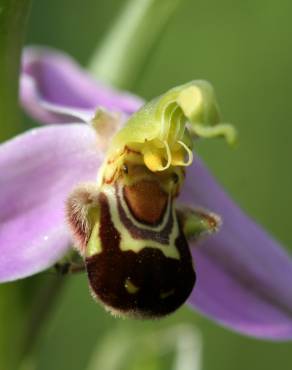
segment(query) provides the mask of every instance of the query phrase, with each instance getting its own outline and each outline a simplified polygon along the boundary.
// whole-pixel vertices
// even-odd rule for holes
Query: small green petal
[[[193,209],[188,207],[182,206],[178,206],[178,214],[183,228],[184,234],[188,240],[197,240],[203,237],[203,236],[212,234],[216,232],[220,229],[221,225],[221,218],[213,212],[208,211],[204,209]]]
[[[192,156],[193,140],[198,137],[209,138],[224,136],[228,143],[233,144],[236,139],[236,131],[231,124],[220,123],[220,114],[213,87],[209,82],[198,80],[174,88],[157,98],[148,103],[131,117],[122,130],[117,133],[114,138],[109,152],[109,156],[117,154],[126,147],[133,148],[141,153],[144,157],[144,161],[147,167],[152,171],[163,171],[173,165],[186,166],[190,165],[192,161]]]

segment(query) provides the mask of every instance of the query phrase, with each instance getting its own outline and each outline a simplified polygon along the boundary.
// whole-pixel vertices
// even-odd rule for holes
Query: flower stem
[[[37,341],[42,334],[48,321],[50,316],[56,305],[67,281],[68,274],[83,272],[85,271],[85,267],[81,258],[75,250],[71,249],[53,268],[46,273],[41,275],[37,290],[32,303],[30,313],[23,332],[21,346],[21,353],[22,365],[25,370],[27,364],[34,360],[33,356],[37,345]]]
[[[105,38],[103,43],[99,46],[92,58],[89,69],[95,77],[120,88],[131,88],[135,83],[150,55],[152,50],[178,6],[184,0],[129,0],[110,31]]]
[[[6,139],[19,131],[20,127],[20,121],[18,105],[18,91],[19,71],[21,51],[31,0],[1,0],[0,9],[0,99],[1,103],[0,116],[1,127],[0,134],[0,141]]]
[[[36,294],[35,298],[35,302],[33,302],[31,311],[27,321],[27,325],[23,332],[22,347],[22,358],[25,362],[30,359],[34,352],[37,341],[44,329],[45,324],[53,310],[55,306],[64,287],[65,281],[67,280],[65,276],[56,273],[48,278],[44,282],[39,288],[38,294]]]

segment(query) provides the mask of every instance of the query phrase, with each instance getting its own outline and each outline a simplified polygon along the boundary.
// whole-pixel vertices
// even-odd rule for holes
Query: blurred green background
[[[292,198],[291,150],[292,120],[292,28],[291,24],[292,2],[288,0],[220,0],[186,0],[175,14],[139,78],[133,87],[134,92],[146,98],[151,98],[173,86],[193,79],[202,78],[211,81],[216,89],[224,119],[234,123],[240,132],[240,146],[233,151],[220,141],[201,142],[198,151],[227,190],[244,209],[292,251],[292,236],[290,222]],[[160,322],[139,322],[116,320],[95,304],[88,293],[87,282],[85,276],[72,276],[67,282],[37,344],[36,358],[24,368],[29,370],[32,363],[39,370],[75,370],[86,369],[98,349],[116,329],[133,339],[132,351],[145,359],[144,365],[131,365],[133,369],[170,369],[170,356],[163,352],[159,361],[147,362],[153,351],[146,345],[140,345],[137,338],[141,335],[182,323],[200,332],[203,349],[202,369],[207,370],[276,370],[292,370],[292,344],[260,341],[241,336],[216,325],[185,307],[170,317]],[[83,65],[87,64],[93,51],[108,29],[124,3],[120,0],[39,0],[34,2],[29,22],[26,43],[48,45],[61,49],[71,54]],[[0,344],[8,357],[13,357],[13,345],[17,343],[18,333],[31,313],[34,290],[52,278],[51,274],[46,274],[2,287],[3,301],[1,307],[4,326],[0,330]],[[25,117],[22,126],[23,130],[34,123]],[[116,347],[113,343],[110,352],[113,356]]]

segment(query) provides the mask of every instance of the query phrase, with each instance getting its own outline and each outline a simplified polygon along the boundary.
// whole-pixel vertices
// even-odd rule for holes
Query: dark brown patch
[[[130,186],[124,186],[124,197],[130,210],[133,215],[137,220],[148,224],[153,225],[157,224],[162,217],[164,213],[167,203],[168,199],[168,195],[161,188],[158,182],[154,181],[142,180]]]
[[[184,303],[189,296],[194,286],[196,277],[192,264],[192,258],[185,238],[182,232],[175,242],[180,254],[180,260],[165,257],[161,250],[146,247],[138,253],[131,251],[123,251],[119,250],[120,237],[111,220],[108,203],[105,195],[101,194],[100,199],[101,213],[99,234],[102,242],[102,252],[86,259],[87,271],[91,287],[97,298],[113,311],[128,316],[143,318],[158,318],[173,312]],[[139,289],[134,293],[129,293],[124,284],[129,281]]]

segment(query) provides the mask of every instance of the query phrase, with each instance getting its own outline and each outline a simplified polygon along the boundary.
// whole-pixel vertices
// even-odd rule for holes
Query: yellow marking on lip
[[[102,252],[102,247],[101,242],[99,236],[99,222],[96,222],[96,224],[94,226],[90,237],[86,248],[86,257],[89,257],[98,254]]]
[[[175,290],[173,289],[167,292],[164,292],[160,293],[160,298],[163,299],[167,298],[175,293]]]
[[[130,278],[127,278],[124,285],[128,293],[133,294],[135,294],[141,289],[135,285],[131,280]]]

